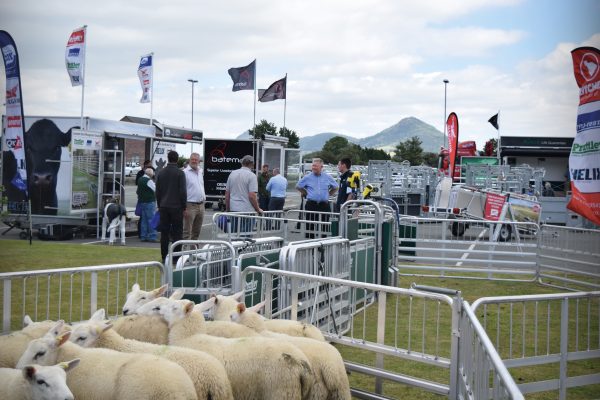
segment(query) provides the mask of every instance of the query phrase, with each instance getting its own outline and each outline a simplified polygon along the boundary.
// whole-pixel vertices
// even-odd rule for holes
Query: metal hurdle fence
[[[498,221],[464,220],[432,218],[401,217],[399,224],[401,228],[400,243],[398,247],[398,267],[401,275],[420,275],[438,277],[448,277],[482,279],[522,280],[531,281],[536,278],[537,252],[537,237],[538,226],[533,223]],[[512,233],[512,241],[498,241],[496,232],[508,227]]]
[[[62,319],[68,322],[80,321],[88,318],[99,308],[104,308],[109,316],[120,314],[125,297],[133,283],[139,283],[141,287],[156,287],[167,282],[167,272],[163,265],[157,262],[133,263],[31,271],[0,273],[2,297],[2,334],[21,327],[25,315],[29,315],[33,320],[50,319],[55,320]]]
[[[585,229],[550,225],[542,225],[538,238],[538,280],[543,284],[561,288],[580,290],[600,290],[600,230]]]
[[[482,325],[507,367],[517,369],[520,376],[528,377],[527,372],[522,370],[532,367],[559,365],[556,369],[542,380],[525,382],[518,385],[523,394],[550,391],[558,391],[558,398],[562,400],[567,399],[567,389],[585,385],[600,384],[599,362],[600,358],[600,291],[587,292],[481,298],[474,302],[471,308],[476,315],[483,314]],[[579,364],[586,361],[591,364]]]
[[[281,309],[285,309],[289,319],[301,319],[300,312],[306,305],[320,302],[317,291],[307,292],[300,289],[307,287],[328,287],[330,292],[346,292],[348,297],[342,313],[348,316],[347,330],[336,329],[339,324],[336,319],[335,304],[327,304],[321,317],[326,322],[318,324],[329,342],[336,343],[344,359],[347,370],[351,371],[351,387],[353,374],[366,375],[375,379],[371,390],[352,388],[352,397],[364,399],[380,399],[397,398],[398,384],[408,385],[450,398],[493,399],[523,399],[522,395],[477,321],[456,291],[452,297],[438,289],[428,290],[405,289],[279,270],[250,266],[243,271],[242,277],[262,284],[263,300],[270,305],[274,300],[272,294],[285,291],[287,296],[279,298]],[[428,372],[432,369],[447,371],[443,378],[432,378]],[[265,309],[266,318],[276,316],[271,309]],[[335,299],[331,298],[326,303],[333,303]],[[465,350],[458,352],[464,344]]]

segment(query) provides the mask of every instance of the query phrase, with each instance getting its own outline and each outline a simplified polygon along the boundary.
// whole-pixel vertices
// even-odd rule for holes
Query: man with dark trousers
[[[338,163],[339,178],[340,180],[338,193],[337,200],[335,206],[335,212],[339,212],[342,205],[347,201],[352,200],[356,198],[356,189],[352,187],[351,183],[349,181],[353,175],[353,171],[350,170],[351,166],[351,162],[350,158],[342,158]]]
[[[184,172],[178,168],[177,162],[180,155],[175,151],[168,152],[168,164],[158,172],[156,179],[156,197],[160,215],[160,221],[159,230],[161,233],[161,255],[163,263],[168,254],[169,248],[169,243],[178,241],[182,239],[183,229],[183,219],[186,208],[187,199],[186,180]],[[173,263],[175,263],[178,257],[173,257]]]
[[[312,221],[316,221],[320,220],[326,223],[329,219],[329,214],[320,214],[314,213],[315,211],[322,212],[332,212],[329,203],[329,196],[334,195],[338,188],[338,185],[334,179],[326,173],[322,173],[323,165],[322,159],[314,158],[312,162],[311,173],[303,177],[298,183],[296,188],[306,200],[305,210],[308,218],[307,219]],[[313,223],[307,223],[307,231],[306,238],[315,238],[314,230],[322,230],[320,226],[315,228]]]

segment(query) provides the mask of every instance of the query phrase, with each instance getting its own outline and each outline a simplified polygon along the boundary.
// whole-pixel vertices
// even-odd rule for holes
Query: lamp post
[[[191,112],[191,128],[193,131],[194,125],[194,84],[198,82],[198,80],[190,79],[188,79],[188,83],[189,81],[192,85],[192,90],[191,107],[192,105]],[[193,142],[191,145],[191,152],[193,152]]]
[[[446,140],[447,116],[446,106],[447,102],[447,85],[450,81],[446,79],[443,80],[444,84],[444,119],[443,124],[444,122],[444,128],[443,132],[444,132],[443,141],[443,145],[447,150],[448,146]]]

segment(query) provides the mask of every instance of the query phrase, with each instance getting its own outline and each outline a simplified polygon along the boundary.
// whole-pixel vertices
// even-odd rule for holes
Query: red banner
[[[458,119],[457,115],[453,111],[448,117],[446,124],[447,126],[447,131],[449,147],[449,155],[450,161],[449,170],[450,176],[453,180],[455,173],[455,168],[457,152],[459,130]]]
[[[506,201],[506,196],[499,194],[491,193],[487,193],[486,196],[485,206],[484,213],[484,219],[492,221],[498,221],[502,211],[502,209]]]
[[[600,225],[600,50],[590,47],[580,47],[572,51],[572,58],[575,78],[580,89],[580,99],[577,118],[576,132],[569,159],[569,170],[572,192],[572,198],[566,207],[583,216],[596,224]]]

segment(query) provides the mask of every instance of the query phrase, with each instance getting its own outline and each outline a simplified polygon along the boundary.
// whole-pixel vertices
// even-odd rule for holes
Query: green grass
[[[1,240],[0,245],[0,272],[19,271],[154,261],[160,258],[159,249],[96,245],[88,245],[35,241],[31,247],[27,241]],[[23,282],[15,281],[12,288],[13,326],[19,326],[23,314],[42,316],[47,312],[52,316],[60,315],[66,319],[78,320],[90,306],[88,299],[89,276],[63,277],[61,291],[56,284],[57,277],[52,278],[52,289],[49,294],[47,278]],[[434,323],[437,317],[437,303],[429,301],[424,304],[415,298],[411,307],[407,299],[388,296],[387,309],[386,342],[405,349],[408,345],[408,309],[412,311],[413,321],[421,321],[422,313],[426,313],[426,331],[424,335],[420,324],[410,325],[411,349],[419,352],[424,345],[426,352],[434,352],[435,337]],[[400,276],[400,287],[407,288],[414,283],[460,290],[464,299],[471,303],[480,297],[554,293],[559,290],[529,282],[513,282]],[[121,272],[99,276],[98,306],[110,309],[112,314],[118,313],[130,284],[146,278],[132,273]],[[449,370],[385,355],[384,364],[386,369],[446,384],[449,378]],[[519,357],[522,346],[523,320],[527,334],[535,327],[531,309],[513,306],[513,357]],[[510,372],[517,383],[558,378],[558,365],[553,364],[522,368],[513,368]],[[384,382],[384,395],[394,398],[419,399],[440,399],[444,397],[400,384]],[[365,340],[376,341],[377,307],[370,306],[364,314],[357,315],[355,325],[355,337],[362,337],[363,316],[366,325]],[[449,358],[451,315],[443,305],[440,309],[440,325],[439,356]],[[345,359],[367,365],[375,365],[373,353],[341,345],[336,345]],[[569,376],[600,373],[600,360],[569,362]],[[508,358],[509,333],[506,306],[501,306],[499,351],[503,358]],[[568,398],[580,400],[599,398],[600,384],[568,390]],[[580,342],[586,340],[586,321],[574,320],[576,304],[570,304],[570,335],[574,338],[577,323]],[[374,379],[353,372],[350,377],[351,386],[373,391]],[[496,342],[497,306],[487,308],[487,329],[492,342]],[[556,350],[559,329],[557,309],[551,308],[553,317],[550,321],[551,353]],[[559,398],[555,391],[526,395],[531,400]],[[599,330],[596,319],[591,327],[592,343],[598,343]],[[525,334],[525,355],[533,355],[534,344]],[[595,315],[600,314],[598,302],[590,304]],[[545,333],[546,319],[538,323],[538,330]],[[157,278],[155,273],[147,277],[149,288]],[[52,308],[36,309],[35,304],[52,304]],[[41,299],[30,294],[37,285]],[[478,310],[478,317],[483,321],[483,308]],[[538,354],[545,354],[546,348],[541,349],[538,342]],[[66,298],[72,287],[73,299]],[[587,304],[580,303],[578,307],[587,308]],[[0,286],[0,297],[4,290]],[[48,303],[44,297],[51,298]],[[399,325],[392,324],[395,319]],[[23,290],[25,285],[27,294]]]

